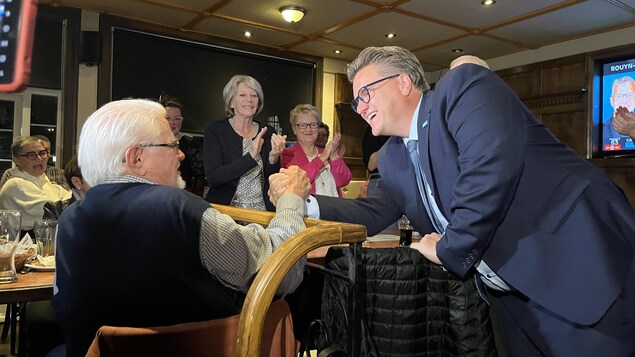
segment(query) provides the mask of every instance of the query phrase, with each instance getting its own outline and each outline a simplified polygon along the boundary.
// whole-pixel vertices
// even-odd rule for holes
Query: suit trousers
[[[635,306],[635,259],[631,265],[630,271],[623,290],[601,319],[595,324],[591,326],[579,325],[565,319],[544,308],[518,292],[508,293],[496,293],[490,294],[501,303],[500,314],[511,356],[518,357],[554,356],[558,357],[599,356],[607,356],[618,357],[635,356]]]

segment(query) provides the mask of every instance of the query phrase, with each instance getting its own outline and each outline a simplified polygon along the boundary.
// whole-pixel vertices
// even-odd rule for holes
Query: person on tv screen
[[[603,146],[605,150],[610,150],[635,149],[635,145],[631,137],[627,133],[629,129],[626,125],[625,116],[620,114],[619,108],[626,108],[621,111],[628,113],[632,113],[635,108],[635,80],[630,76],[624,76],[618,78],[613,82],[610,103],[614,110],[613,115],[603,122]],[[635,134],[635,124],[630,124],[631,133]]]

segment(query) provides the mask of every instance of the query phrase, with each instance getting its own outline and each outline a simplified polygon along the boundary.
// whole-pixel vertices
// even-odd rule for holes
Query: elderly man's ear
[[[141,168],[143,164],[141,156],[143,149],[137,146],[135,146],[127,149],[124,155],[125,156],[124,165],[131,173],[136,173],[138,174],[137,170]]]

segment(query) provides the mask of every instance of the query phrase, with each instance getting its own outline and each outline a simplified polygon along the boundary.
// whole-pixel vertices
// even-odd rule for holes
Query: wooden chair
[[[180,356],[197,356],[232,357],[236,356],[236,342],[240,315],[234,315],[226,318],[167,326],[144,328],[103,326],[98,331],[86,356],[93,357]],[[283,298],[272,303],[264,323],[263,341],[259,351],[259,356],[296,357],[300,346],[293,334],[293,323],[288,305]]]
[[[353,244],[354,248],[361,248],[361,243],[366,240],[367,234],[365,226],[352,224],[305,219],[307,229],[297,233],[288,239],[279,247],[265,263],[255,278],[249,290],[240,315],[240,320],[238,329],[237,356],[242,357],[249,357],[258,356],[263,335],[263,328],[268,309],[278,287],[286,274],[297,261],[313,250],[323,246],[339,244]],[[237,221],[258,223],[266,226],[275,215],[270,212],[265,212],[218,205],[212,205],[221,212],[229,215]],[[351,267],[350,274],[356,275],[356,267]],[[359,314],[359,310],[352,313]],[[355,315],[350,317],[355,320]]]
[[[265,263],[255,278],[246,297],[241,314],[222,319],[151,328],[112,327],[104,326],[98,331],[88,352],[88,357],[131,356],[239,356],[243,357],[266,356],[297,356],[299,345],[293,335],[293,327],[288,305],[283,299],[272,302],[276,291],[285,276],[295,263],[312,250],[322,246],[346,243],[353,243],[359,246],[367,239],[365,226],[324,221],[305,219],[306,229],[292,236],[279,247]],[[248,223],[257,223],[266,226],[275,215],[271,212],[265,212],[219,205],[213,205],[218,211],[229,215],[236,221]]]

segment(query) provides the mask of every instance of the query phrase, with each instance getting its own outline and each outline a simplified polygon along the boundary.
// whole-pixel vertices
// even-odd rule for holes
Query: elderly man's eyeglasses
[[[144,144],[140,144],[137,146],[142,147],[166,147],[176,149],[180,148],[179,147],[179,142],[177,141],[175,141],[171,143],[155,144],[150,143]]]
[[[300,123],[296,124],[296,127],[301,130],[305,130],[308,128],[313,129],[317,129],[319,125],[319,124],[315,122],[313,123]]]
[[[370,83],[362,87],[358,90],[358,94],[356,98],[351,101],[351,106],[354,111],[359,114],[358,110],[358,106],[359,102],[363,103],[368,104],[371,98],[369,90],[369,87],[379,83],[396,77],[401,74],[395,74],[380,79]]]
[[[47,159],[49,156],[49,151],[45,150],[40,150],[42,151],[35,152],[35,151],[28,152],[25,154],[19,155],[17,155],[21,157],[25,157],[29,160],[32,161],[36,160],[37,157],[40,157],[42,159]]]
[[[171,121],[181,121],[183,120],[183,116],[165,116],[166,120]]]

